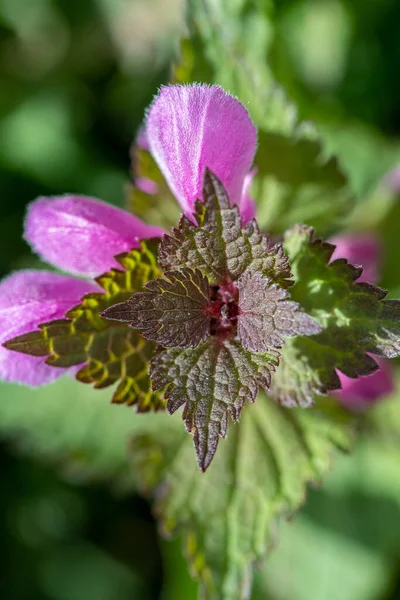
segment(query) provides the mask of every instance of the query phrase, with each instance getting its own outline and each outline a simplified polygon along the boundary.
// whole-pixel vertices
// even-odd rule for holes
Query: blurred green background
[[[22,239],[23,219],[27,204],[37,196],[74,192],[95,196],[123,206],[125,184],[129,176],[129,146],[157,87],[168,80],[170,62],[184,27],[182,0],[0,0],[0,277],[20,267],[41,266]],[[95,392],[68,379],[42,390],[31,391],[17,386],[0,384],[0,432],[4,439],[0,452],[2,482],[0,501],[0,597],[9,600],[133,600],[151,599],[184,600],[197,597],[197,586],[190,580],[179,542],[160,542],[148,502],[134,493],[122,474],[127,470],[125,450],[135,426],[128,408],[108,405],[109,392]],[[332,143],[354,167],[353,178],[361,191],[367,173],[399,156],[400,118],[400,3],[396,0],[304,0],[265,2],[265,10],[273,27],[270,60],[275,76],[298,105],[301,118],[315,119]],[[323,490],[311,491],[307,505],[292,523],[283,525],[279,545],[264,569],[257,573],[254,600],[393,600],[400,597],[400,417],[396,396],[377,409],[377,416],[351,458],[342,456]],[[400,206],[395,202],[375,225],[385,242],[384,284],[400,290],[400,274],[398,270]],[[376,210],[374,203],[365,205],[367,211]],[[367,214],[370,229],[375,214]]]

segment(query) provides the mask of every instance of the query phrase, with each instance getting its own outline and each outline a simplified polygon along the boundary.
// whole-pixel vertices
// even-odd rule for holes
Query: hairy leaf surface
[[[157,243],[150,242],[142,243],[142,249],[122,254],[116,257],[124,270],[113,269],[96,280],[105,289],[104,293],[88,293],[79,305],[68,312],[65,318],[40,325],[40,330],[21,335],[5,344],[8,349],[36,356],[48,356],[47,363],[55,367],[70,367],[76,365],[83,365],[75,377],[83,383],[93,383],[95,388],[105,388],[119,381],[118,386],[113,396],[113,402],[132,404],[136,405],[138,411],[144,411],[163,408],[164,403],[160,395],[151,391],[148,369],[149,361],[155,348],[155,344],[144,339],[127,325],[101,318],[100,313],[109,306],[127,299],[145,283],[160,274],[155,257]]]
[[[278,518],[290,516],[304,501],[307,482],[318,483],[331,465],[332,453],[335,446],[346,450],[349,446],[351,428],[349,418],[340,411],[333,400],[323,400],[320,405],[311,411],[297,409],[287,410],[262,395],[255,404],[244,408],[240,426],[232,428],[209,469],[201,476],[197,471],[187,437],[164,429],[161,435],[142,435],[135,438],[132,450],[135,473],[141,475],[143,488],[154,495],[156,500],[156,513],[161,520],[165,534],[182,533],[184,542],[184,548],[191,565],[192,573],[200,579],[205,597],[211,600],[244,600],[250,597],[253,567],[255,563],[259,564],[275,541]]]
[[[312,403],[314,393],[322,394],[341,387],[336,368],[349,377],[371,374],[378,366],[369,353],[392,358],[400,354],[400,300],[385,300],[386,292],[370,284],[355,282],[363,270],[350,265],[344,258],[330,262],[334,246],[318,239],[312,229],[298,226],[286,233],[285,247],[289,255],[296,282],[291,291],[292,298],[300,303],[325,329],[318,336],[306,338],[301,336],[287,342],[283,350],[279,368],[271,387],[271,393],[282,403],[288,405],[308,405]]]
[[[278,362],[276,353],[253,353],[243,348],[239,342],[231,340],[222,341],[212,337],[208,341],[194,349],[181,350],[177,349],[168,349],[156,355],[151,364],[150,376],[152,380],[154,389],[159,390],[165,387],[165,398],[167,402],[167,409],[171,414],[184,405],[183,417],[187,431],[192,433],[199,467],[204,471],[210,464],[215,454],[220,437],[226,437],[229,414],[234,422],[238,420],[245,401],[255,402],[259,386],[268,388],[271,381],[271,374]]]
[[[289,294],[285,289],[279,287],[257,273],[253,274],[246,272],[238,281],[239,298],[238,335],[242,345],[246,348],[256,351],[265,351],[274,348],[281,348],[285,337],[293,337],[299,335],[311,335],[320,333],[322,329],[320,325],[305,313],[301,311],[298,303],[288,300]]]
[[[133,328],[139,329],[144,337],[155,341],[163,347],[177,347],[184,348],[197,345],[206,339],[209,334],[211,316],[208,310],[210,306],[210,293],[208,281],[199,270],[194,271],[186,268],[181,271],[172,271],[164,273],[164,277],[150,282],[145,285],[145,291],[134,294],[128,301],[114,305],[104,311],[101,315],[106,318],[129,322]]]
[[[182,217],[178,228],[174,228],[171,235],[165,235],[160,244],[159,259],[161,266],[167,270],[178,268],[197,268],[213,282],[221,282],[228,278],[236,280],[246,271],[259,273],[284,287],[292,285],[289,261],[280,244],[273,244],[266,235],[261,234],[255,221],[251,221],[244,229],[237,206],[230,207],[228,198],[222,184],[214,174],[207,170],[204,177],[203,202],[197,202],[195,218],[197,222],[197,226],[185,216]]]

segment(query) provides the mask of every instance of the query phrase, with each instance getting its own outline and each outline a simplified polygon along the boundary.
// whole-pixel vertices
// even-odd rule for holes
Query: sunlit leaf
[[[113,402],[119,403],[134,404],[138,411],[143,411],[163,408],[164,404],[160,396],[151,391],[148,373],[148,365],[155,347],[154,343],[146,340],[125,324],[101,318],[100,313],[109,306],[127,299],[148,281],[160,274],[155,257],[157,242],[143,242],[141,250],[134,250],[116,257],[123,270],[114,269],[96,279],[104,289],[104,293],[89,293],[82,299],[82,303],[67,313],[66,318],[41,325],[40,329],[17,337],[5,344],[8,349],[36,356],[48,356],[47,363],[55,367],[68,367],[84,364],[75,377],[83,383],[93,383],[95,388],[104,388],[118,382],[118,386],[113,395]]]
[[[291,290],[293,299],[299,302],[304,309],[322,325],[323,331],[318,336],[304,337],[288,340],[282,352],[279,369],[272,383],[271,394],[285,405],[309,405],[313,400],[313,393],[322,394],[341,387],[336,368],[349,377],[371,374],[378,366],[369,353],[390,358],[400,355],[400,300],[385,300],[387,293],[373,285],[355,282],[363,270],[352,266],[343,258],[329,263],[335,246],[319,240],[311,228],[297,227],[286,233],[285,248],[289,255],[296,283]]]

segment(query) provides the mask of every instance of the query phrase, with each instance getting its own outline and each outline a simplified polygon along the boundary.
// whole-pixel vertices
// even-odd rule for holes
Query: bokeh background
[[[185,26],[182,0],[0,0],[0,277],[17,268],[42,266],[22,239],[23,219],[27,204],[37,196],[73,192],[95,196],[123,207],[125,186],[129,176],[129,148],[146,108],[160,84],[168,81],[170,64]],[[66,379],[45,389],[32,391],[18,386],[0,384],[1,485],[0,504],[0,597],[9,600],[189,600],[197,597],[197,587],[189,577],[179,541],[160,541],[148,502],[112,477],[122,467],[125,446],[130,432],[126,425],[128,407],[114,407],[110,417],[107,392],[97,392]],[[270,59],[276,77],[298,105],[301,118],[314,119],[352,166],[352,177],[361,193],[369,174],[391,169],[400,155],[400,2],[387,0],[277,0],[267,6],[274,28]],[[306,506],[292,523],[283,525],[281,539],[265,568],[257,573],[254,600],[393,600],[400,597],[400,410],[395,396],[382,405],[370,436],[364,435],[353,458],[342,457],[322,490],[311,490]],[[382,209],[382,199],[367,201],[359,220],[382,236],[385,246],[382,283],[400,292],[399,246],[400,208],[392,196]],[[83,466],[92,455],[97,457],[95,473]]]

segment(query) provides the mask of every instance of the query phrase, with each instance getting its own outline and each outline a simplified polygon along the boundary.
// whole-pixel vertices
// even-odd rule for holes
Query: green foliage
[[[109,389],[96,392],[67,378],[37,391],[0,383],[0,434],[28,454],[59,466],[73,482],[97,479],[132,491],[139,475],[146,490],[155,489],[156,507],[167,532],[182,532],[193,572],[201,578],[208,597],[237,599],[241,595],[257,600],[372,600],[395,597],[398,585],[400,416],[398,396],[383,402],[365,417],[354,456],[341,458],[322,491],[312,491],[300,517],[282,527],[279,542],[251,593],[252,566],[274,544],[277,516],[295,510],[303,498],[304,484],[327,469],[331,434],[344,446],[346,423],[336,425],[334,416],[324,412],[326,400],[322,397],[311,411],[285,410],[262,397],[244,408],[240,425],[233,426],[205,475],[197,471],[190,442],[177,416],[172,418],[163,413],[138,415],[124,406],[109,406]],[[260,229],[278,235],[296,223],[308,223],[324,236],[336,232],[344,219],[349,229],[375,231],[378,219],[387,216],[380,229],[384,244],[383,286],[399,288],[398,206],[393,198],[383,203],[380,191],[375,198],[367,198],[382,176],[400,160],[398,140],[399,70],[398,31],[400,3],[381,2],[226,0],[189,0],[191,37],[182,44],[182,57],[173,74],[176,81],[218,82],[244,102],[259,128],[258,171],[252,186]],[[27,202],[38,195],[78,192],[120,203],[127,166],[123,156],[157,86],[168,78],[159,68],[169,57],[156,49],[166,36],[165,9],[172,14],[179,2],[140,2],[136,6],[106,0],[90,3],[36,1],[32,10],[22,0],[1,3],[1,167],[0,269],[3,275],[21,266],[38,266],[20,239],[21,219]],[[272,376],[286,402],[306,401],[332,384],[336,365],[370,371],[374,365],[366,362],[364,345],[392,353],[390,336],[375,329],[375,312],[387,302],[369,288],[356,288],[351,267],[327,267],[327,255],[305,255],[292,266],[297,283],[291,290],[294,300],[304,303],[308,312],[328,327],[326,336],[286,340],[281,367]],[[59,540],[59,552],[35,544],[34,529],[55,524],[71,506],[45,494],[37,510],[20,516],[33,487],[31,475],[21,475],[21,489],[13,497],[8,474],[1,504],[5,530],[3,571],[19,574],[24,563],[24,587],[10,585],[3,594],[13,600],[23,588],[32,599],[36,590],[29,588],[30,556],[54,553],[35,575],[45,597],[66,598],[109,596],[135,594],[154,595],[154,589],[129,591],[113,573],[115,565],[91,545],[90,556],[72,546],[70,537]],[[90,330],[96,307],[86,299],[74,319],[89,329],[66,342],[61,333],[66,324],[57,324],[57,361],[93,358],[86,377],[105,384],[121,373],[119,363],[103,356],[99,341],[112,339],[114,344],[130,340],[143,354],[134,353],[135,363],[142,370],[150,345],[129,328],[103,321],[104,332]],[[158,186],[156,195],[129,186],[127,206],[146,221],[169,229],[178,222],[179,208],[148,151],[135,149],[133,160],[134,179],[151,179]],[[163,598],[190,597],[181,583],[184,566],[173,557],[163,563]],[[256,228],[250,233],[253,253],[258,238],[257,271],[264,249],[272,262],[272,244]],[[99,512],[97,535],[105,539],[103,500],[97,489],[89,491]],[[131,550],[116,529],[111,550],[129,562]],[[356,332],[366,341],[359,345],[356,364],[351,361]],[[110,292],[113,303],[125,301],[132,292]],[[288,263],[280,284],[287,288],[292,282]],[[30,545],[30,555],[21,555],[16,539]],[[137,554],[146,555],[141,541],[149,539],[140,531]],[[350,349],[337,351],[336,332]],[[144,377],[139,395],[148,394],[148,377]],[[127,450],[134,435],[133,466]],[[138,520],[136,503],[129,501],[133,519]],[[141,71],[131,67],[135,52],[140,63]],[[369,317],[354,329],[354,316]],[[276,261],[287,260],[281,246]],[[99,356],[108,366],[97,371]],[[67,579],[72,566],[80,576]],[[184,255],[176,268],[190,264]],[[132,35],[131,17],[140,34]],[[306,120],[315,119],[318,132]],[[212,249],[212,233],[205,242]],[[384,329],[394,329],[389,318]],[[123,529],[132,533],[126,520]]]
[[[101,389],[119,382],[113,396],[113,402],[118,403],[134,404],[139,412],[161,409],[165,406],[160,396],[152,392],[148,375],[148,364],[155,347],[153,343],[144,340],[138,333],[119,323],[102,319],[100,313],[111,305],[127,299],[145,283],[160,273],[155,257],[157,241],[142,243],[142,250],[134,250],[116,257],[123,270],[114,269],[96,279],[106,292],[88,294],[82,299],[82,303],[67,313],[66,318],[41,325],[40,330],[21,335],[5,344],[8,349],[36,356],[48,356],[46,362],[52,366],[65,368],[85,363],[75,377],[83,383],[94,383],[94,388]]]
[[[103,481],[114,486],[132,490],[135,485],[135,475],[132,471],[127,450],[133,434],[157,430],[166,420],[169,431],[180,430],[179,423],[167,416],[164,412],[137,414],[130,408],[109,404],[109,390],[100,390],[95,395],[90,388],[79,384],[71,378],[65,377],[50,385],[35,390],[5,383],[0,383],[0,431],[3,438],[12,441],[15,446],[30,456],[34,456],[56,467],[74,481]]]
[[[368,353],[392,358],[400,354],[400,300],[385,300],[386,292],[367,283],[355,283],[363,269],[351,266],[344,258],[328,263],[335,247],[318,239],[311,228],[297,226],[286,234],[284,245],[290,259],[296,283],[292,289],[292,295],[323,327],[322,333],[314,337],[299,337],[287,342],[282,353],[280,367],[272,384],[271,393],[281,402],[286,405],[298,404],[308,406],[313,400],[313,393],[322,394],[341,387],[336,368],[350,377],[372,373],[378,366]]]
[[[181,63],[176,66],[172,75],[179,82],[207,81],[219,84],[237,96],[246,105],[259,130],[259,144],[255,162],[258,172],[251,190],[257,205],[257,216],[260,227],[272,233],[279,233],[296,223],[306,223],[315,227],[323,234],[329,234],[336,230],[342,219],[349,214],[355,204],[354,191],[349,189],[346,176],[337,158],[328,149],[313,124],[300,121],[295,104],[288,101],[284,92],[277,83],[269,67],[268,56],[273,39],[272,3],[266,4],[252,0],[243,0],[230,4],[223,1],[205,0],[201,3],[191,2],[191,38],[183,42],[181,50]]]
[[[251,191],[257,203],[257,212],[260,228],[275,233],[281,233],[296,223],[306,223],[316,228],[324,235],[328,235],[337,229],[343,218],[349,215],[355,204],[355,196],[349,191],[347,179],[336,156],[328,154],[319,136],[314,131],[308,134],[301,124],[287,136],[267,131],[260,131],[259,147],[255,160],[258,171]]]
[[[332,449],[336,446],[347,450],[349,443],[350,421],[330,400],[322,403],[313,411],[291,410],[280,407],[264,396],[255,404],[245,409],[239,427],[233,428],[206,473],[200,477],[191,458],[191,449],[186,436],[180,436],[166,429],[156,436],[148,434],[136,437],[133,446],[133,459],[136,472],[141,476],[143,489],[155,494],[157,511],[166,534],[183,533],[185,551],[190,561],[192,573],[201,580],[204,597],[221,600],[241,600],[249,597],[252,578],[252,565],[262,559],[271,547],[279,517],[288,516],[303,503],[307,482],[319,483],[330,466]]]

